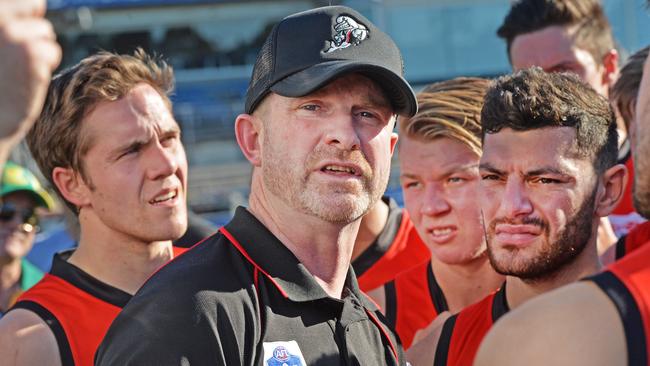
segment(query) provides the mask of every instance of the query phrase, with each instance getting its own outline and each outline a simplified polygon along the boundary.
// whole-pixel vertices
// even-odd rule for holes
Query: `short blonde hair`
[[[83,179],[87,180],[83,170],[82,158],[92,144],[88,136],[82,136],[81,131],[84,118],[101,102],[118,100],[124,96],[139,83],[147,83],[159,93],[171,110],[169,95],[173,89],[174,81],[172,68],[159,59],[147,55],[141,48],[132,55],[120,55],[108,52],[101,52],[86,58],[76,65],[55,76],[50,84],[42,112],[27,136],[27,142],[30,150],[41,171],[58,193],[63,198],[52,179],[52,173],[55,167],[71,168],[79,173]],[[66,204],[76,212],[76,208],[66,200]]]
[[[452,138],[465,144],[474,152],[480,156],[482,152],[480,116],[483,103],[483,98],[490,84],[489,80],[481,78],[460,77],[450,80],[432,84],[424,88],[422,92],[417,95],[418,105],[418,113],[410,118],[401,118],[399,124],[400,135],[424,141],[429,141],[442,137]]]

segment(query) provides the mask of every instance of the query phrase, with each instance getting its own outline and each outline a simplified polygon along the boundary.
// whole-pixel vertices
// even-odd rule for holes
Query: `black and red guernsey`
[[[92,366],[95,352],[111,323],[126,304],[131,299],[131,295],[119,289],[109,285],[93,277],[67,261],[73,250],[55,255],[50,273],[46,274],[42,280],[20,296],[17,302],[11,309],[25,309],[33,312],[37,315],[48,325],[55,337],[58,347],[62,365]],[[174,247],[174,255],[176,256],[186,251],[186,248]]]
[[[349,269],[341,299],[330,297],[293,253],[245,208],[239,207],[231,221],[216,234],[159,270],[138,292],[113,322],[96,355],[96,365],[269,365],[405,365],[406,361],[399,340],[386,325],[378,309],[359,289],[353,269]]]
[[[504,283],[500,289],[478,302],[469,306],[445,321],[439,340],[435,355],[434,366],[471,366],[478,351],[481,342],[496,321],[510,310],[507,303]]]
[[[633,252],[608,267],[606,271],[590,278],[612,301],[617,308],[625,333],[627,347],[628,365],[633,366],[648,366],[650,359],[650,257],[650,241]]]
[[[408,213],[405,209],[399,207],[395,201],[387,197],[383,197],[384,202],[389,206],[388,220],[382,231],[375,241],[357,258],[351,263],[358,278],[358,283],[361,290],[367,292],[380,287],[396,278],[398,274],[426,262],[430,259],[431,253],[417,233]]]
[[[384,286],[385,298],[385,314],[389,323],[397,333],[406,349],[411,347],[416,332],[425,328],[442,312],[449,310],[444,294],[437,282],[432,269],[431,260],[402,273]]]

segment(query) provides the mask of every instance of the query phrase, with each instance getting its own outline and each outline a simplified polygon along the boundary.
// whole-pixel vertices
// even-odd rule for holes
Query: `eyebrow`
[[[500,175],[505,175],[505,172],[498,169],[489,163],[480,163],[479,166],[479,170],[484,170]]]
[[[550,167],[543,167],[538,169],[530,171],[526,173],[526,176],[531,176],[548,175],[548,174],[568,177],[570,175],[566,172],[556,168]]]
[[[149,136],[145,139],[137,138],[122,145],[114,149],[111,155],[113,160],[114,160],[121,156],[122,154],[135,148],[139,148],[146,145],[150,143],[154,138],[153,136]],[[157,129],[156,135],[159,137],[165,137],[181,133],[180,127],[177,123],[172,125]]]
[[[391,108],[391,103],[389,99],[385,97],[380,97],[370,94],[366,97],[368,98],[363,98],[363,103],[369,104],[371,106],[376,107],[387,108]]]
[[[447,177],[455,173],[466,171],[477,167],[479,165],[476,163],[469,163],[471,164],[466,164],[461,166],[448,169],[444,171],[443,172],[443,173],[438,175],[437,177]],[[418,175],[406,173],[402,173],[404,174],[400,174],[400,178],[405,178],[414,179],[418,178]]]
[[[563,68],[564,69],[570,67],[568,66],[572,66],[576,65],[576,62],[572,60],[566,60],[555,64],[548,68],[550,70],[555,70],[559,68]],[[556,71],[551,71],[554,72]]]
[[[546,166],[548,167],[543,167],[533,170],[525,172],[525,176],[527,177],[545,175],[555,175],[565,177],[571,177],[571,175],[566,172],[561,170],[557,168]],[[488,163],[482,163],[478,166],[480,170],[484,170],[495,174],[502,175],[506,175],[507,173],[496,168],[492,165]]]
[[[176,123],[172,124],[174,125],[164,127],[164,128],[157,129],[157,132],[158,136],[168,136],[172,134],[181,134],[181,131],[180,126]]]
[[[360,103],[363,106],[373,107],[380,108],[386,108],[392,110],[392,104],[389,98],[381,93],[383,93],[381,88],[377,87],[374,93],[370,89],[367,94],[362,96],[362,99]],[[320,89],[312,93],[302,97],[297,98],[321,98],[328,95],[328,92],[323,90],[324,89]]]
[[[112,150],[112,153],[109,155],[111,160],[116,160],[120,157],[126,152],[131,150],[137,148],[144,146],[150,142],[150,140],[136,139],[131,141]]]

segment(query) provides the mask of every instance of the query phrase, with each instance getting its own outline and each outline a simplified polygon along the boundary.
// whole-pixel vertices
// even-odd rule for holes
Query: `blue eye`
[[[302,109],[310,111],[316,111],[320,109],[320,106],[319,106],[315,104],[309,104],[299,107]]]

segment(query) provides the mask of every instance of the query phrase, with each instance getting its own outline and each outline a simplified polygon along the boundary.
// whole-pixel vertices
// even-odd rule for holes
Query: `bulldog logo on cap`
[[[368,31],[367,27],[348,16],[340,16],[336,18],[336,23],[333,27],[335,31],[334,40],[330,42],[329,48],[324,53],[329,53],[337,50],[346,48],[353,45],[357,45],[368,37]]]

